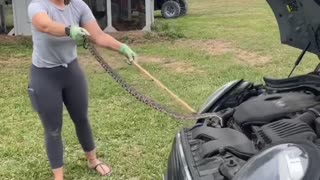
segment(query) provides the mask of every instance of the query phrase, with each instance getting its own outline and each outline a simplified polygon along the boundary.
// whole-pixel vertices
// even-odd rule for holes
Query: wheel
[[[188,10],[188,2],[187,4],[186,0],[180,0],[180,5],[181,9],[180,16],[183,16],[187,14]]]
[[[170,1],[165,2],[162,6],[161,11],[162,16],[166,19],[170,19],[175,18],[179,16],[180,16],[181,10],[180,4],[178,2],[170,0]]]

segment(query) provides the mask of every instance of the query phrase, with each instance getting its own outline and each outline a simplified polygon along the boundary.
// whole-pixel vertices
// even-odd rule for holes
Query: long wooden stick
[[[137,66],[136,67],[150,78],[159,86],[163,89],[167,91],[172,97],[182,105],[191,112],[194,113],[196,113],[196,111],[192,108],[185,102],[181,99],[175,94],[171,91],[158,80],[154,77],[146,70],[138,64],[135,62],[133,62],[133,65]]]

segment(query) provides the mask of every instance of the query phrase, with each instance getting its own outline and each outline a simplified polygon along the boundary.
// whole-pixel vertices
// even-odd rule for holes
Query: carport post
[[[155,23],[154,12],[154,0],[150,0],[151,2],[151,6],[152,10],[151,13],[152,11],[151,18],[151,24],[153,25]]]
[[[132,19],[132,11],[131,13],[132,9],[132,1],[130,0],[128,0],[128,20],[131,21]]]
[[[104,31],[107,32],[117,32],[117,31],[112,25],[112,11],[111,0],[107,0],[107,18],[108,24]]]
[[[151,31],[151,24],[152,26],[154,19],[152,18],[154,18],[153,14],[154,10],[154,0],[145,0],[145,5],[146,9],[145,7],[146,15],[146,26],[141,30],[146,31]]]

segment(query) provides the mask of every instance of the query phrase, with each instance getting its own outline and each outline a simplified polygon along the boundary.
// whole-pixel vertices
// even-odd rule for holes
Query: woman
[[[136,59],[136,53],[126,45],[119,42],[101,30],[88,6],[81,0],[33,0],[28,7],[28,13],[32,26],[33,42],[34,46],[29,86],[28,90],[33,107],[38,114],[40,118],[45,131],[46,152],[54,175],[55,180],[63,180],[63,146],[61,138],[62,118],[63,105],[64,103],[75,126],[78,139],[84,151],[88,162],[88,166],[92,168],[102,175],[110,175],[113,169],[98,159],[96,155],[96,151],[90,124],[87,116],[88,106],[88,96],[87,83],[84,75],[78,64],[77,57],[77,44],[82,43],[85,37],[89,36],[91,40],[99,46],[118,51],[127,57],[130,63]]]

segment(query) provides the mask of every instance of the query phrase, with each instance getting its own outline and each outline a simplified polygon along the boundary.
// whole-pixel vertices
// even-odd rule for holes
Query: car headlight
[[[309,176],[313,179],[319,178],[318,168],[320,163],[319,158],[319,150],[317,146],[309,144],[304,144],[302,143],[298,144],[290,143],[273,146],[270,148],[251,158],[240,170],[235,176],[232,180],[297,180],[310,179]]]

